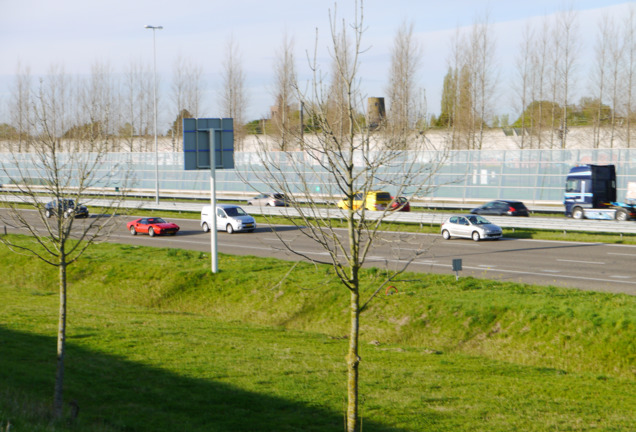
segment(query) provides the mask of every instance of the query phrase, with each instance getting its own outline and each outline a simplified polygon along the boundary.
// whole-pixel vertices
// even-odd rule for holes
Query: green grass
[[[269,259],[220,255],[218,274],[210,274],[209,254],[180,250],[104,244],[91,248],[85,258],[69,270],[69,308],[66,401],[77,400],[81,411],[76,423],[52,423],[47,414],[53,387],[57,309],[56,271],[35,260],[0,249],[4,272],[0,287],[0,431],[10,422],[12,431],[309,431],[342,430],[343,422],[348,295],[328,267],[299,264],[282,280],[295,263]],[[406,274],[395,285],[399,294],[379,296],[361,319],[361,411],[365,431],[627,431],[636,423],[636,297],[506,283],[439,275]],[[362,278],[366,295],[382,280],[383,270],[367,269]]]

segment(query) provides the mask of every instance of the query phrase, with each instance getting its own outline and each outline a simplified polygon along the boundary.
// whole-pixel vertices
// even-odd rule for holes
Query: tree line
[[[572,9],[563,10],[536,23],[525,25],[516,53],[505,55],[506,61],[514,63],[514,76],[508,87],[500,82],[500,66],[494,29],[487,13],[477,18],[469,28],[456,30],[451,38],[439,114],[429,113],[424,87],[419,84],[418,73],[424,65],[423,46],[414,33],[414,22],[403,22],[394,34],[385,93],[387,104],[385,121],[395,127],[426,133],[432,130],[445,134],[450,149],[481,149],[488,129],[503,128],[503,132],[514,137],[519,148],[566,148],[570,127],[587,126],[586,146],[631,147],[635,120],[636,30],[636,8],[632,7],[624,17],[616,18],[606,14],[598,19],[594,47],[581,46],[581,32],[577,12]],[[152,69],[134,60],[119,74],[107,63],[95,62],[86,78],[66,73],[63,67],[54,64],[43,77],[33,77],[28,66],[18,64],[8,101],[9,123],[0,124],[0,139],[10,144],[12,150],[28,151],[33,137],[46,131],[51,132],[72,149],[104,135],[114,151],[151,151],[153,130]],[[290,141],[292,131],[311,131],[318,122],[308,114],[312,109],[302,106],[292,90],[298,83],[293,37],[285,33],[273,60],[272,104],[268,118],[248,121],[245,116],[249,99],[239,43],[232,37],[226,42],[222,63],[222,89],[217,95],[220,116],[234,118],[237,151],[242,150],[246,134],[264,134],[279,137],[280,150],[299,145]],[[171,150],[181,151],[182,119],[206,114],[204,73],[200,65],[180,56],[174,60],[167,104],[174,119],[168,130],[158,131],[159,135],[170,138]],[[338,97],[342,98],[340,66],[334,62],[323,77],[334,99],[332,111],[337,112]],[[583,66],[581,59],[584,50],[593,50],[593,64]],[[56,114],[53,124],[43,125],[40,118],[43,111]],[[513,113],[501,114],[507,104],[514,107]],[[363,123],[367,121],[364,108],[358,115]],[[341,53],[345,61],[350,61],[350,53]],[[572,98],[581,93],[586,95],[576,101]],[[343,45],[343,41],[334,41],[334,46]]]

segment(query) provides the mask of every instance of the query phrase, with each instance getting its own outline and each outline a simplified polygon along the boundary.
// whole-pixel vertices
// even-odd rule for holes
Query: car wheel
[[[253,205],[252,204],[252,202],[248,201],[247,204],[249,206]]]
[[[616,220],[623,221],[629,220],[628,219],[628,215],[627,211],[620,209],[616,211],[615,216]]]
[[[579,207],[575,207],[572,211],[572,217],[575,219],[583,219],[584,215],[583,210]]]
[[[475,231],[472,234],[472,239],[477,242],[480,241],[481,238],[479,232]]]
[[[151,227],[148,229],[148,233],[150,237],[154,237],[155,236],[155,232],[153,228]]]
[[[270,207],[272,205],[270,203],[266,203],[266,207]]]
[[[207,223],[205,222],[202,224],[202,228],[205,233],[209,232],[210,230],[210,229]]]
[[[46,210],[45,213],[46,218],[50,218],[52,215],[52,214],[50,210]]]
[[[444,230],[443,229],[442,234],[443,239],[448,240],[452,237],[451,236],[448,230]]]
[[[228,224],[226,227],[226,232],[229,234],[233,234],[234,232],[234,230],[231,224]]]
[[[131,226],[130,229],[130,233],[133,235],[137,235],[137,233],[134,226]]]

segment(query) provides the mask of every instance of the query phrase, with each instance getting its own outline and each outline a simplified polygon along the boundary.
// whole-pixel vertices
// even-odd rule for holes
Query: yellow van
[[[353,209],[357,210],[363,207],[372,211],[381,211],[386,209],[391,202],[392,198],[389,192],[381,191],[369,191],[364,197],[364,193],[360,192],[356,193],[353,202]],[[345,198],[337,203],[338,208],[343,209],[348,209],[348,203]]]

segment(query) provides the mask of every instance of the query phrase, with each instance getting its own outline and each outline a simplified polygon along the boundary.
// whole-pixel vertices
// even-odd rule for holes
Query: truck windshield
[[[580,185],[581,183],[579,179],[567,179],[566,184],[565,192],[574,193],[579,192],[581,191],[581,187]]]

